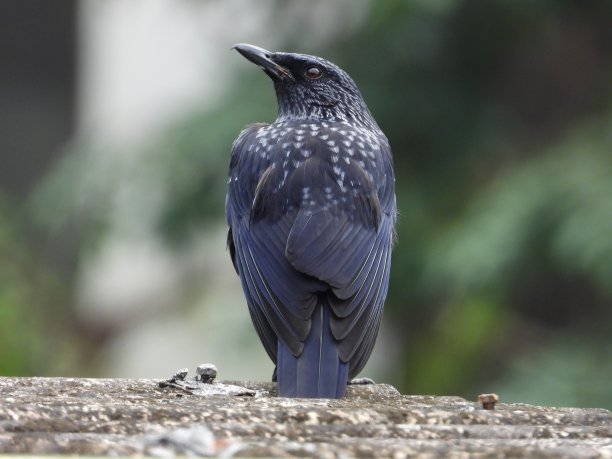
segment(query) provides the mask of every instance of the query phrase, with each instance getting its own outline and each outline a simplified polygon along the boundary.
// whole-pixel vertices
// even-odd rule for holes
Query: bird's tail
[[[338,355],[337,342],[333,336],[330,327],[330,316],[332,312],[327,300],[322,296],[312,316],[310,332],[304,344],[302,353],[296,358],[289,349],[279,339],[278,343],[277,366],[278,395],[285,397],[333,398],[342,398],[345,393],[348,377],[348,363],[342,362]]]

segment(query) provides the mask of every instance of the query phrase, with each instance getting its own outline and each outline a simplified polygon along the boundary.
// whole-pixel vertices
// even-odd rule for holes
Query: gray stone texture
[[[276,398],[273,383],[232,382],[229,390],[222,389],[227,383],[213,382],[207,391],[197,387],[199,383],[160,387],[157,380],[85,379],[63,378],[0,378],[0,453],[118,455],[257,457],[315,457],[319,458],[372,457],[476,457],[480,458],[557,457],[612,458],[612,412],[602,409],[556,408],[503,403],[503,393],[494,410],[483,410],[480,404],[457,397],[400,395],[392,386],[380,384],[350,386],[343,400]]]

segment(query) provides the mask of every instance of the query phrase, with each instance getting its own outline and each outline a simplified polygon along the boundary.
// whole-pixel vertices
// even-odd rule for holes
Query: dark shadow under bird
[[[247,59],[261,67],[274,83],[278,105],[278,118],[271,124],[254,124],[244,129],[233,144],[228,181],[226,215],[229,226],[228,244],[234,266],[240,277],[253,323],[268,354],[275,363],[279,396],[341,398],[345,393],[347,382],[362,370],[372,351],[380,325],[388,284],[396,214],[392,155],[388,141],[374,120],[353,80],[336,65],[318,57],[294,53],[272,52],[247,44],[238,44],[234,48]]]

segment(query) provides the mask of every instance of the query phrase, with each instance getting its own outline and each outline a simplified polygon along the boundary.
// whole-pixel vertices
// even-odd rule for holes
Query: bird
[[[279,114],[273,123],[254,123],[243,129],[232,145],[225,208],[229,228],[227,242],[233,265],[240,278],[252,322],[267,353],[276,366],[273,375],[279,397],[342,398],[349,382],[363,369],[371,354],[380,326],[388,285],[397,214],[393,160],[389,141],[378,126],[352,78],[335,64],[317,56],[285,52],[271,52],[251,44],[239,43],[232,48],[262,69],[273,82]]]

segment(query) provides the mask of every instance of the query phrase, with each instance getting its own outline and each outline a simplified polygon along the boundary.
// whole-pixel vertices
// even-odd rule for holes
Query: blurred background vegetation
[[[4,1],[0,16],[2,72],[0,78],[0,375],[55,375],[165,377],[177,368],[214,360],[225,379],[268,379],[273,369],[252,329],[237,280],[224,247],[224,193],[230,146],[242,127],[249,122],[274,120],[275,102],[271,84],[261,72],[228,50],[234,42],[252,42],[267,48],[311,53],[330,58],[353,76],[394,150],[400,218],[382,334],[366,375],[394,384],[404,393],[457,394],[473,399],[478,392],[498,392],[503,401],[612,408],[612,133],[612,2],[556,0],[267,1],[147,2],[137,0],[97,2]]]

